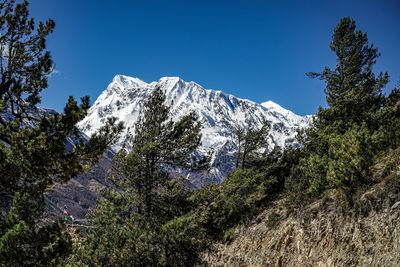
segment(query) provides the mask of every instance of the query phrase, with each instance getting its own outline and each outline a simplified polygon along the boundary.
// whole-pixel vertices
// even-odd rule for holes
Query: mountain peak
[[[289,112],[294,113],[284,108],[278,104],[270,100],[262,103],[260,105],[269,110],[272,110],[277,111],[282,113],[282,112],[286,113]]]
[[[180,77],[174,76],[166,76],[161,78],[160,78],[159,82],[176,82],[183,81]]]
[[[158,82],[160,85],[166,87],[167,91],[169,89],[179,89],[183,87],[184,87],[185,81],[184,81],[179,77],[162,77]]]
[[[111,84],[115,84],[119,85],[123,87],[139,87],[146,86],[147,84],[147,83],[139,79],[140,78],[131,77],[124,75],[118,74],[114,76],[114,77]]]

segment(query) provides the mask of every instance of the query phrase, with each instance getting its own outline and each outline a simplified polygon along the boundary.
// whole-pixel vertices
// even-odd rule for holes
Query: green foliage
[[[97,266],[101,265],[114,266],[191,266],[201,261],[199,257],[199,252],[203,251],[208,246],[207,239],[204,235],[204,233],[192,219],[190,214],[172,219],[165,223],[161,224],[154,220],[146,220],[145,217],[135,212],[125,215],[121,216],[120,210],[114,204],[103,198],[99,203],[102,209],[97,209],[92,215],[94,222],[95,230],[88,233],[79,245],[69,262],[73,266]]]
[[[46,38],[53,30],[55,26],[54,20],[50,19],[44,23],[40,22],[36,28],[34,19],[29,17],[28,2],[26,1],[20,4],[15,4],[15,0],[5,0],[0,5],[0,67],[1,71],[0,100],[4,109],[9,108],[17,118],[27,117],[30,109],[40,102],[40,92],[47,87],[48,74],[53,70],[53,63],[49,51],[46,50]],[[0,116],[0,124],[4,126],[8,123]]]
[[[50,54],[46,49],[46,37],[53,31],[54,23],[51,19],[35,28],[34,19],[29,17],[28,2],[17,4],[13,1],[5,1],[0,4],[0,69],[1,73],[0,94],[0,151],[0,199],[1,203],[0,224],[0,266],[49,266],[57,264],[71,252],[71,239],[59,222],[48,222],[40,220],[45,208],[45,193],[49,191],[55,183],[64,182],[81,173],[100,159],[107,146],[115,140],[115,135],[121,131],[123,125],[115,123],[115,119],[110,119],[107,124],[87,143],[80,139],[75,124],[85,117],[89,104],[89,99],[84,97],[80,106],[71,96],[66,105],[63,114],[39,114],[36,105],[40,100],[39,94],[47,85],[47,77],[53,66]],[[68,137],[76,140],[77,144],[73,151],[66,151],[66,141]],[[27,120],[36,127],[24,126]]]
[[[382,135],[380,147],[384,148],[388,148],[395,149],[400,145],[400,95],[400,89],[394,89],[385,100],[384,108],[382,110],[379,114],[378,118],[379,122],[379,128],[378,132]]]
[[[368,39],[366,34],[356,29],[355,21],[348,17],[344,17],[337,26],[334,31],[330,48],[337,56],[337,66],[332,70],[327,66],[322,73],[308,73],[312,77],[317,77],[322,80],[326,81],[326,86],[325,91],[329,108],[319,110],[318,117],[323,127],[337,121],[342,121],[347,125],[355,124],[360,125],[364,122],[371,120],[371,114],[379,110],[383,103],[384,99],[381,93],[382,88],[387,84],[389,78],[387,73],[380,73],[376,78],[371,69],[380,55],[374,46],[368,44]]]
[[[276,181],[270,181],[266,180],[263,174],[251,169],[245,169],[243,170],[238,170],[230,174],[220,187],[215,187],[214,192],[209,192],[206,189],[204,193],[199,190],[193,198],[199,198],[198,194],[205,194],[209,198],[205,201],[203,200],[197,212],[199,212],[201,217],[201,222],[211,236],[218,239],[222,235],[225,230],[235,225],[244,218],[253,213],[260,207],[256,204],[265,200],[268,190]],[[199,197],[204,199],[204,195]]]
[[[370,134],[364,127],[355,127],[344,134],[333,139],[331,149],[332,158],[329,163],[327,175],[327,179],[334,187],[339,189],[345,194],[348,203],[352,204],[352,197],[361,186],[367,184],[367,180],[370,175],[369,168],[373,162],[373,155],[371,147]]]
[[[207,237],[204,229],[198,225],[190,213],[188,214],[174,219],[165,224],[161,229],[162,240],[160,240],[163,247],[163,254],[159,263],[160,265],[171,266],[193,266],[197,263],[201,262],[200,253],[209,248],[210,244],[209,238]]]
[[[225,181],[219,186],[209,184],[195,191],[190,198],[196,208],[193,215],[202,227],[206,230],[208,235],[215,240],[223,240],[228,241],[230,238],[229,229],[239,223],[258,214],[276,195],[282,191],[284,184],[284,178],[290,171],[292,164],[296,157],[293,156],[293,149],[281,155],[279,148],[262,158],[258,159],[258,162],[254,168],[239,169],[229,174]]]
[[[26,262],[24,264],[39,264],[46,258],[50,263],[52,257],[57,258],[61,255],[66,256],[71,250],[65,248],[70,241],[61,239],[67,237],[58,223],[50,223],[44,226],[38,225],[38,220],[44,212],[45,204],[45,193],[49,191],[54,183],[65,182],[71,178],[85,171],[91,165],[98,161],[106,147],[114,138],[113,134],[120,132],[121,125],[115,125],[115,120],[110,120],[108,124],[86,144],[80,142],[71,153],[66,150],[66,138],[71,136],[78,140],[75,124],[84,117],[86,111],[70,98],[65,110],[65,114],[58,114],[48,117],[43,117],[37,128],[16,128],[17,123],[12,121],[5,127],[0,130],[10,138],[2,144],[0,155],[0,169],[1,201],[4,205],[5,216],[0,219],[0,261],[4,263],[10,261]],[[20,247],[24,247],[26,253],[15,254],[10,252],[18,251]]]
[[[299,133],[300,140],[304,146],[297,175],[301,175],[303,179],[298,188],[303,188],[309,197],[320,197],[327,189],[337,189],[345,195],[348,202],[352,202],[352,198],[358,188],[371,182],[369,169],[373,163],[376,156],[387,147],[391,145],[396,146],[396,141],[390,140],[397,140],[398,128],[397,110],[393,105],[400,99],[396,90],[386,99],[382,94],[382,88],[388,83],[388,75],[380,73],[377,77],[371,70],[380,54],[374,46],[369,44],[366,33],[356,30],[355,21],[345,16],[335,28],[330,47],[337,57],[337,66],[333,69],[326,67],[322,73],[309,73],[309,77],[316,77],[326,82],[325,92],[327,96],[328,108],[320,108],[311,128]]]
[[[313,197],[319,196],[326,190],[328,185],[326,175],[329,163],[329,159],[327,155],[320,156],[317,154],[312,154],[307,157],[301,159],[301,163],[300,168],[305,179],[306,179],[307,183],[306,193]]]
[[[27,208],[33,202],[30,196],[26,193],[22,195],[16,192],[11,210],[8,213],[6,220],[1,222],[0,253],[0,261],[3,266],[51,266],[59,264],[65,256],[71,252],[71,239],[68,233],[65,232],[61,223],[55,223],[39,227],[34,225],[33,218],[29,216]]]

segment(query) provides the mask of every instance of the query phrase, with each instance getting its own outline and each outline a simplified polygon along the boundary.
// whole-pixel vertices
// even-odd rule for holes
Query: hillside
[[[265,210],[255,218],[247,223],[234,228],[235,239],[231,242],[217,243],[215,252],[203,255],[205,260],[212,266],[371,266],[398,266],[400,258],[400,165],[396,176],[375,186],[363,194],[359,200],[359,213],[357,214],[352,210],[344,210],[343,207],[338,206],[334,196],[318,200],[293,211],[286,205],[287,198],[283,198],[272,203],[270,207]]]

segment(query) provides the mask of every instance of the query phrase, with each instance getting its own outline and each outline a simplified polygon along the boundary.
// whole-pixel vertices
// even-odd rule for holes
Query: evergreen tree
[[[54,65],[49,51],[46,50],[46,41],[47,37],[53,30],[55,26],[55,22],[50,19],[44,23],[40,22],[36,28],[34,18],[29,18],[28,1],[15,5],[15,0],[6,0],[0,3],[0,69],[1,73],[0,92],[0,105],[2,109],[8,109],[17,119],[24,118],[30,118],[31,112],[40,101],[40,92],[47,87],[48,77],[52,70]],[[2,117],[0,117],[0,125],[6,127],[7,121]],[[9,138],[6,136],[0,136],[2,141]]]
[[[322,73],[307,73],[311,77],[317,77],[322,80],[326,81],[326,85],[325,92],[327,96],[326,98],[329,108],[319,110],[318,117],[322,127],[336,122],[340,122],[346,125],[356,124],[361,126],[362,122],[371,120],[371,114],[381,109],[384,101],[381,91],[383,87],[387,84],[389,77],[387,73],[381,73],[376,77],[372,70],[372,68],[380,54],[376,48],[368,43],[367,34],[356,29],[355,21],[348,17],[343,17],[335,29],[330,47],[337,57],[337,66],[332,70],[327,66]]]
[[[135,127],[135,134],[132,140],[132,150],[128,153],[123,149],[116,155],[110,177],[111,182],[114,187],[103,191],[104,197],[97,207],[94,213],[94,223],[95,229],[89,233],[83,243],[83,247],[77,252],[78,258],[74,259],[76,263],[90,264],[95,265],[100,264],[126,266],[131,264],[141,266],[164,265],[170,266],[177,265],[192,265],[199,260],[198,253],[203,245],[202,231],[195,225],[193,219],[189,216],[184,214],[190,210],[187,200],[189,193],[188,182],[181,178],[173,178],[171,172],[179,170],[205,170],[208,166],[210,159],[206,158],[199,160],[193,155],[201,143],[200,123],[196,122],[195,113],[190,113],[176,122],[169,119],[169,107],[165,105],[165,93],[157,87],[144,106],[143,111]],[[103,229],[113,229],[113,237],[109,237],[109,233]],[[113,226],[104,226],[106,221]]]
[[[1,77],[0,90],[0,198],[1,202],[0,225],[0,266],[49,266],[58,264],[71,250],[70,236],[64,231],[62,223],[39,220],[45,209],[45,193],[49,191],[55,182],[64,182],[88,169],[90,165],[98,161],[109,144],[114,141],[117,133],[122,129],[122,125],[115,123],[115,119],[110,119],[107,124],[88,142],[81,139],[75,126],[77,122],[84,118],[89,105],[89,99],[84,97],[80,106],[71,96],[65,106],[63,114],[39,114],[36,105],[40,100],[40,92],[47,87],[47,77],[53,66],[50,54],[46,49],[46,39],[54,27],[54,21],[49,20],[35,28],[34,19],[29,17],[28,2],[17,4],[13,1],[5,1],[0,4],[0,73]],[[66,151],[66,137],[72,137],[77,143],[73,151]],[[23,126],[27,119],[36,127]]]
[[[300,160],[300,171],[307,182],[306,191],[312,196],[318,196],[331,187],[338,188],[350,194],[354,193],[354,186],[359,185],[361,181],[361,174],[354,171],[359,167],[350,167],[346,173],[342,172],[339,167],[347,156],[354,152],[350,152],[357,147],[366,151],[373,151],[379,149],[379,138],[368,138],[369,142],[364,146],[349,137],[349,135],[364,136],[365,131],[370,136],[375,136],[383,121],[379,118],[386,101],[381,89],[388,83],[388,74],[379,73],[376,77],[372,70],[373,66],[380,55],[377,48],[369,44],[366,33],[356,30],[356,24],[350,17],[343,17],[335,28],[330,48],[337,56],[337,63],[334,69],[326,67],[322,73],[308,73],[309,77],[318,78],[326,82],[325,90],[328,107],[324,109],[320,107],[312,127],[306,130],[303,138],[305,157]],[[373,162],[369,159],[364,161],[365,153],[356,155],[361,162]],[[353,148],[349,150],[344,148],[349,146]],[[368,168],[368,166],[364,164],[362,168]],[[372,154],[368,154],[370,158]]]
[[[174,122],[168,118],[169,114],[169,107],[165,105],[165,95],[160,88],[157,88],[144,106],[143,113],[135,126],[135,133],[132,143],[132,149],[130,153],[127,153],[123,150],[117,155],[110,179],[118,188],[130,188],[137,197],[137,202],[136,206],[139,214],[143,215],[147,218],[155,217],[164,214],[161,217],[169,218],[172,214],[167,214],[172,210],[162,207],[161,197],[164,195],[165,187],[171,178],[169,171],[175,171],[180,169],[187,170],[202,170],[207,167],[208,161],[206,158],[200,161],[194,157],[194,153],[201,143],[201,133],[200,135],[201,124],[196,122],[196,117],[194,113],[190,113],[177,122]]]

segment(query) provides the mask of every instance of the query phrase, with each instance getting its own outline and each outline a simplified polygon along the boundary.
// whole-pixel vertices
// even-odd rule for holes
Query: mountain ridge
[[[172,120],[176,121],[190,112],[195,112],[203,126],[201,132],[203,136],[203,141],[199,151],[200,155],[214,150],[211,175],[217,176],[218,182],[222,182],[225,177],[234,167],[235,158],[237,147],[234,137],[234,130],[238,127],[246,128],[251,124],[257,128],[261,127],[263,120],[269,121],[271,128],[267,150],[270,151],[277,145],[283,148],[291,146],[297,147],[298,143],[295,138],[297,129],[309,127],[312,116],[299,116],[275,103],[270,101],[259,104],[253,101],[236,97],[218,90],[206,89],[193,81],[187,82],[179,77],[163,77],[156,81],[148,83],[136,78],[118,74],[113,79],[106,89],[102,92],[89,110],[87,117],[77,125],[80,130],[89,136],[99,128],[106,121],[107,117],[114,116],[125,123],[126,129],[113,149],[117,151],[124,145],[130,148],[126,142],[129,135],[134,133],[134,127],[144,103],[154,89],[158,86],[166,93],[166,104],[171,106],[170,112]]]

